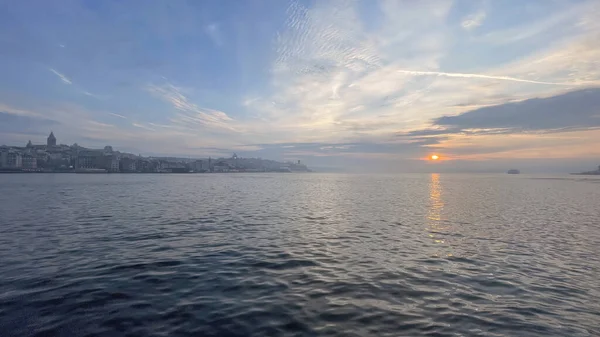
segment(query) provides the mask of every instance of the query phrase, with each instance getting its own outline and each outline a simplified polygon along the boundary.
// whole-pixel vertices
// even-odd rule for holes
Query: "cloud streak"
[[[58,77],[60,78],[60,80],[66,84],[67,84],[71,85],[72,83],[70,79],[69,79],[64,75],[52,68],[49,68],[49,72],[50,71]]]
[[[136,123],[132,123],[132,126],[143,129],[149,131],[155,131],[157,130],[150,127],[146,126],[142,124]]]
[[[564,83],[550,82],[531,80],[524,79],[506,76],[483,75],[481,74],[457,73],[426,71],[402,70],[397,70],[399,73],[417,76],[440,76],[445,77],[468,78],[487,79],[520,82],[527,83],[548,85],[569,86],[575,85],[571,83]]]
[[[113,113],[108,112],[110,113],[108,114],[122,119],[126,119],[128,118],[124,116],[119,114]]]

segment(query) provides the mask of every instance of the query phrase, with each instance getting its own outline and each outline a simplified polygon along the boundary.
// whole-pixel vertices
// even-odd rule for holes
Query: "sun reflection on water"
[[[440,174],[435,173],[431,174],[429,186],[429,206],[427,216],[428,234],[433,243],[446,246],[448,247],[443,233],[451,227],[444,224],[443,213],[445,204],[442,196],[443,192],[443,188],[440,179]],[[437,249],[433,256],[453,256],[451,252],[446,253],[440,252],[441,249]]]
[[[442,198],[442,187],[440,183],[440,179],[439,174],[431,174],[431,180],[429,186],[430,193],[429,194],[429,201],[430,205],[428,213],[428,219],[433,222],[437,222],[441,221],[441,213],[443,209],[444,205]]]

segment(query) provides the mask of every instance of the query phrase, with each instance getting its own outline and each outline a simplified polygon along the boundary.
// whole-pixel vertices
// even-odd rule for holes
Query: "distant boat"
[[[507,174],[520,174],[520,171],[517,169],[511,169],[507,171]]]

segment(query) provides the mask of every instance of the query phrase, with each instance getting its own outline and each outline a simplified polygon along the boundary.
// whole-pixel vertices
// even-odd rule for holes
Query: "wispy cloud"
[[[49,71],[50,71],[56,75],[58,77],[65,83],[71,85],[72,83],[70,79],[69,79],[64,75],[52,68],[50,68]]]
[[[162,100],[171,104],[174,108],[178,110],[175,120],[183,124],[189,125],[190,123],[203,126],[230,130],[234,130],[232,123],[233,120],[224,112],[208,108],[203,108],[191,102],[186,95],[182,93],[181,89],[169,83],[167,83],[161,86],[153,85],[146,86],[146,90]]]
[[[133,126],[139,128],[144,129],[150,131],[156,131],[156,129],[149,127],[139,123],[132,123]]]
[[[550,85],[572,86],[572,83],[561,83],[540,81],[530,80],[504,76],[485,75],[479,74],[457,73],[426,71],[402,70],[396,70],[400,73],[418,76],[441,76],[448,77],[471,78],[488,79],[495,80],[499,80],[519,82]]]
[[[510,26],[507,28],[503,27],[485,34],[481,39],[492,44],[505,45],[530,40],[545,34],[554,39],[562,38],[572,32],[577,25],[577,21],[586,15],[587,12],[597,12],[597,2],[593,1],[584,1],[576,4],[572,3],[565,3],[565,8],[554,12],[537,19]]]
[[[470,15],[464,19],[461,23],[462,27],[467,30],[471,30],[476,28],[482,25],[483,22],[486,17],[486,13],[482,11],[479,12],[471,15]]]
[[[90,120],[89,123],[90,125],[102,127],[107,128],[114,128],[115,126],[111,124],[104,123],[92,120]]]
[[[72,85],[72,88],[77,92],[86,96],[95,98],[101,100],[101,99],[105,99],[107,97],[97,95],[90,92],[84,89],[77,85],[74,85],[70,79],[66,76],[63,74],[52,68],[49,68],[49,72],[50,71],[58,77],[63,83],[67,84]]]
[[[126,119],[128,118],[124,116],[119,114],[113,113],[108,112],[110,113],[108,114],[119,118]]]
[[[43,117],[43,115],[37,112],[25,109],[17,108],[14,107],[6,104],[0,103],[0,112],[6,113],[19,116],[36,117]]]

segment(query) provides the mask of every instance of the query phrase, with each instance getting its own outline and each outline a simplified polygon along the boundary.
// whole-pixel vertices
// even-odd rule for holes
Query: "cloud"
[[[543,49],[527,50],[520,56],[507,63],[492,62],[484,66],[477,63],[455,68],[467,71],[455,72],[443,71],[453,64],[446,57],[453,52],[451,41],[455,39],[449,18],[451,2],[410,2],[397,7],[394,1],[381,1],[382,18],[377,19],[381,28],[370,32],[365,29],[357,8],[350,3],[333,1],[308,7],[292,1],[286,26],[278,35],[275,43],[277,56],[271,70],[272,94],[244,101],[246,107],[256,114],[266,129],[273,130],[266,139],[272,143],[349,144],[357,143],[384,144],[400,139],[410,144],[399,146],[397,155],[412,158],[447,144],[457,137],[492,136],[518,131],[511,128],[466,128],[450,125],[427,125],[441,115],[454,115],[485,106],[497,106],[532,98],[559,95],[570,90],[592,86],[598,78],[593,66],[598,60],[593,42],[594,29],[563,35]],[[315,148],[293,150],[321,155],[348,154],[348,149],[334,145],[325,145]],[[489,60],[495,59],[475,41],[466,40],[465,44],[474,50],[460,54],[462,58],[484,55]],[[473,29],[484,21],[486,15],[483,11],[470,16],[465,28]],[[361,146],[349,151],[355,155],[382,150],[373,147],[361,152]],[[576,67],[568,65],[573,60]]]
[[[37,133],[39,134],[46,133],[49,128],[58,124],[56,121],[37,116],[21,114],[15,114],[3,111],[0,108],[0,133],[19,131],[19,132],[32,133]]]
[[[486,12],[481,11],[480,12],[470,15],[464,19],[461,23],[462,27],[467,30],[471,30],[480,26],[481,26],[486,16]]]
[[[37,112],[26,109],[18,108],[16,108],[12,106],[6,104],[0,103],[0,112],[19,116],[36,117],[41,118],[44,116],[43,115]]]
[[[417,76],[441,76],[448,77],[471,78],[512,81],[537,84],[554,85],[569,86],[574,85],[567,83],[559,83],[529,80],[511,77],[505,76],[483,75],[479,74],[457,73],[440,72],[430,71],[399,70],[396,72]]]
[[[72,83],[70,79],[69,79],[64,75],[55,70],[56,69],[50,68],[49,71],[50,71],[60,78],[64,83],[71,85]]]
[[[224,112],[208,108],[203,108],[191,102],[186,95],[182,93],[181,89],[168,82],[161,86],[150,84],[145,89],[162,100],[172,105],[178,112],[173,120],[178,123],[189,126],[191,124],[208,127],[229,130],[233,131],[232,119]]]
[[[521,101],[479,108],[456,115],[437,117],[432,120],[429,127],[398,133],[398,138],[404,140],[418,140],[429,139],[433,143],[421,145],[426,149],[442,153],[447,159],[462,160],[483,160],[519,158],[586,158],[600,155],[600,149],[594,144],[600,141],[600,122],[598,106],[600,106],[600,88],[589,88],[545,97],[528,99]]]
[[[97,126],[105,128],[114,128],[115,126],[115,125],[104,123],[92,120],[90,120],[89,123],[91,125]]]
[[[150,127],[137,123],[132,123],[132,125],[138,128],[144,129],[150,131],[156,131],[156,129]]]
[[[403,136],[432,136],[460,134],[467,135],[490,135],[524,133],[554,133],[571,131],[592,130],[600,128],[600,118],[598,118],[600,102],[600,88],[594,88],[574,91],[559,95],[543,98],[535,98],[522,101],[480,108],[454,116],[444,116],[436,118],[432,121],[433,128],[421,129],[399,134]]]
[[[577,25],[578,21],[588,13],[593,13],[597,11],[597,4],[592,1],[584,1],[577,4],[571,3],[564,3],[565,6],[547,14],[538,19],[529,21],[499,29],[488,33],[481,38],[484,41],[498,45],[506,45],[529,41],[544,35],[548,35],[552,39],[560,38],[572,34]],[[543,12],[543,7],[538,10]]]
[[[126,119],[128,118],[124,116],[119,114],[113,113],[108,112],[110,113],[108,114],[119,118]]]
[[[85,90],[79,86],[73,84],[72,81],[63,74],[59,72],[52,68],[49,68],[49,72],[50,71],[58,77],[62,82],[66,84],[73,85],[73,88],[79,93],[80,93],[86,96],[92,97],[98,99],[103,99],[106,97],[99,96],[89,92]]]
[[[453,160],[483,160],[498,159],[509,160],[517,158],[527,159],[546,158],[597,158],[600,154],[600,148],[594,145],[600,140],[600,131],[596,129],[582,130],[566,131],[558,133],[512,133],[509,137],[505,134],[489,135],[475,134],[457,137],[448,137],[435,146],[436,151],[443,153]]]
[[[81,93],[87,96],[92,97],[99,100],[103,100],[108,98],[107,96],[103,96],[94,94],[89,92],[89,91],[84,90],[80,90]]]
[[[600,127],[600,120],[596,117],[600,111],[600,88],[574,91],[554,97],[529,99],[525,101],[481,108],[455,116],[443,116],[434,120],[432,124],[442,127],[451,127],[455,130],[474,129],[501,129],[507,132],[536,131],[559,131],[596,128]]]
[[[284,134],[274,132],[273,136],[285,136],[282,140],[327,141],[366,137],[370,134],[390,134],[403,125],[403,120],[396,112],[399,107],[411,106],[425,94],[412,80],[394,71],[401,66],[412,66],[435,59],[437,51],[442,48],[444,39],[440,37],[436,29],[445,22],[449,6],[447,0],[423,5],[410,2],[407,6],[395,6],[394,2],[381,2],[385,30],[378,35],[366,33],[363,29],[359,9],[348,2],[334,2],[320,3],[311,9],[297,2],[291,4],[285,29],[279,34],[275,42],[276,58],[271,70],[273,94],[247,102],[247,106],[273,129],[285,130]],[[414,20],[415,12],[422,16],[422,20]],[[414,94],[406,95],[408,89],[414,89]]]
[[[65,102],[56,104],[58,103],[47,102],[42,104],[34,104],[26,109],[22,108],[16,108],[0,103],[0,107],[7,108],[3,111],[9,111],[14,115],[26,117],[27,127],[20,127],[17,119],[6,125],[16,128],[15,130],[29,131],[46,135],[52,129],[61,142],[80,142],[81,138],[101,140],[105,145],[107,141],[116,141],[126,138],[130,138],[131,133],[114,125],[108,124],[102,121],[102,116],[107,114],[103,112],[91,111],[79,105]],[[36,143],[35,139],[31,140]]]

